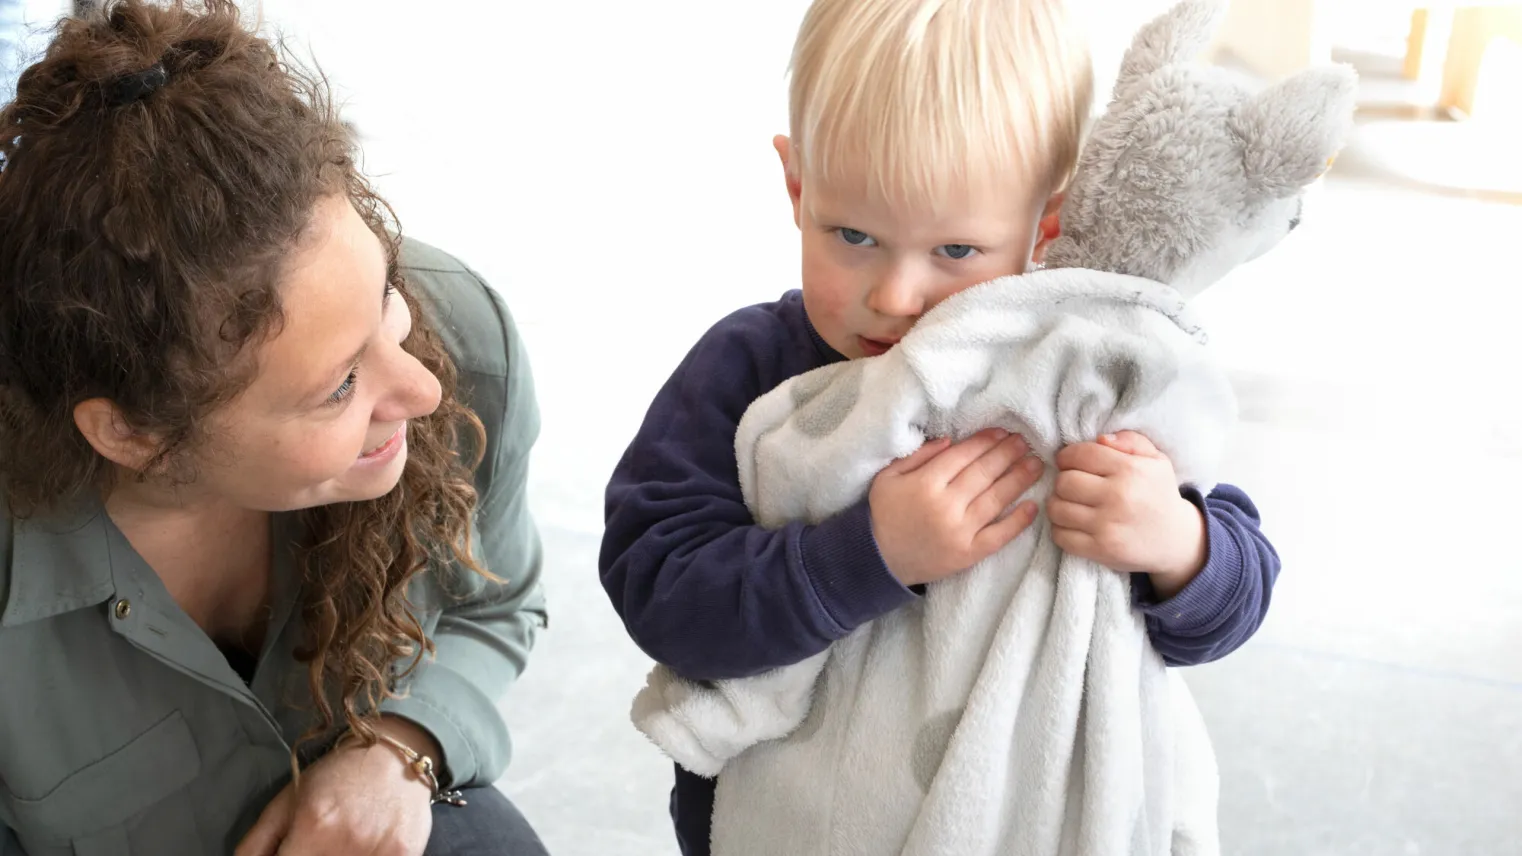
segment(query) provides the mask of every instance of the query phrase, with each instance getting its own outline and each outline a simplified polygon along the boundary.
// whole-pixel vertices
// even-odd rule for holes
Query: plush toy
[[[715,856],[891,856],[1197,856],[1218,853],[1216,767],[1206,728],[1182,680],[1152,651],[1126,576],[1058,551],[1042,515],[1024,534],[970,571],[930,586],[923,599],[861,628],[811,660],[748,679],[695,684],[657,666],[633,705],[635,724],[678,763],[703,776],[718,776],[713,839]],[[1310,71],[1259,91],[1224,70],[1197,63],[1222,11],[1219,3],[1187,0],[1140,31],[1125,58],[1113,100],[1091,131],[1060,214],[1061,236],[1051,245],[1045,269],[980,285],[950,298],[927,313],[897,347],[880,357],[832,365],[791,380],[753,403],[740,425],[736,445],[744,498],[760,525],[823,520],[859,502],[879,470],[937,435],[959,439],[995,425],[1022,435],[1048,465],[1063,446],[1126,429],[1140,431],[1170,457],[1182,483],[1210,491],[1235,417],[1235,398],[1185,302],[1228,271],[1272,247],[1299,223],[1301,191],[1325,171],[1352,125],[1356,79],[1345,67]],[[1029,495],[1044,504],[1054,477],[1050,474]]]
[[[1302,191],[1329,168],[1352,125],[1357,77],[1346,65],[1308,70],[1259,92],[1231,71],[1190,61],[1207,46],[1224,4],[1217,2],[1184,2],[1142,30],[1125,57],[1109,109],[1093,126],[1060,214],[1062,233],[1047,255],[1046,268],[1081,268],[1132,275],[1166,284],[1184,298],[1194,297],[1233,268],[1271,249],[1301,222]]]

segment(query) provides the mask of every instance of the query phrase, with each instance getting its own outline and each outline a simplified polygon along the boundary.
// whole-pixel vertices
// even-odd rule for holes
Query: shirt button
[[[115,617],[120,620],[124,620],[129,617],[131,610],[131,605],[129,600],[125,599],[120,599],[115,603],[114,610]]]

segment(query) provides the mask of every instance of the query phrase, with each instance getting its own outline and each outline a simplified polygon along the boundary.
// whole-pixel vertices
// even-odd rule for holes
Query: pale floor
[[[1480,135],[1475,127],[1400,119],[1403,111],[1374,104],[1295,236],[1200,299],[1216,343],[1239,383],[1244,416],[1227,477],[1251,492],[1286,563],[1268,624],[1233,658],[1189,673],[1222,760],[1222,833],[1231,856],[1505,856],[1522,853],[1522,575],[1515,490],[1522,477],[1522,407],[1517,375],[1522,195],[1516,128]],[[769,141],[785,124],[783,70],[803,2],[359,3],[346,0],[268,0],[267,15],[309,38],[351,100],[351,115],[367,137],[369,162],[412,233],[463,256],[507,295],[531,349],[544,416],[532,496],[547,548],[552,625],[521,684],[503,704],[515,728],[516,759],[503,783],[558,856],[675,854],[665,809],[670,767],[628,724],[627,707],[649,664],[624,634],[596,579],[602,485],[654,391],[701,330],[735,307],[773,297],[796,283],[797,245]],[[1371,79],[1367,100],[1381,103],[1399,91]]]

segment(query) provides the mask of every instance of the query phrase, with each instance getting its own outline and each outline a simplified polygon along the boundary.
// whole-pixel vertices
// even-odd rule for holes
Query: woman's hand
[[[385,742],[367,748],[357,741],[345,741],[304,771],[299,792],[290,783],[269,804],[235,851],[234,856],[421,856],[430,838],[432,820],[430,788],[411,771],[402,755]],[[422,729],[404,720],[387,718],[377,725],[377,731],[390,735],[438,762],[439,750]]]

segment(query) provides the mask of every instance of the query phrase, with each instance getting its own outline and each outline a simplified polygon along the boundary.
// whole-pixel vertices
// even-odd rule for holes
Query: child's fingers
[[[884,472],[902,475],[913,472],[931,460],[951,445],[948,438],[936,438],[926,442],[917,450],[909,455],[894,461],[885,468]]]
[[[1108,479],[1080,470],[1069,470],[1058,473],[1054,485],[1054,496],[1069,502],[1095,507],[1103,505],[1110,489]]]
[[[1161,452],[1146,436],[1134,431],[1126,430],[1114,434],[1104,435],[1099,438],[1099,443],[1110,448],[1129,454],[1147,457],[1156,457],[1161,456]]]
[[[1130,464],[1128,453],[1097,443],[1078,443],[1066,447],[1059,451],[1055,460],[1060,470],[1078,470],[1100,476],[1112,476],[1120,473],[1122,469]]]
[[[1036,503],[1028,501],[1020,504],[1007,516],[992,523],[980,530],[974,541],[974,550],[982,556],[986,557],[1011,542],[1028,528],[1035,519],[1039,510]]]
[[[1011,436],[1007,432],[997,429],[987,429],[956,443],[935,458],[933,463],[926,467],[926,474],[942,485],[950,484],[960,473]]]
[[[1047,503],[1047,514],[1054,528],[1068,529],[1086,533],[1093,531],[1098,518],[1098,512],[1095,508],[1052,497]]]
[[[1040,476],[1040,463],[1033,458],[1027,460],[1036,461],[1034,470],[1021,463],[1029,451],[1025,440],[1017,435],[1010,435],[987,450],[953,477],[948,485],[949,490],[970,506],[1001,479],[1013,474],[1016,481],[1029,477],[1029,482],[995,509],[995,514],[1001,511]],[[992,514],[983,519],[992,519]]]
[[[1059,526],[1054,523],[1050,532],[1054,543],[1059,549],[1068,554],[1091,559],[1096,555],[1097,541],[1092,535],[1079,529],[1067,528]]]
[[[993,484],[989,485],[968,504],[968,516],[985,524],[1001,516],[1008,507],[1028,491],[1040,480],[1044,468],[1039,459],[1026,456],[1007,465],[1004,472]]]

